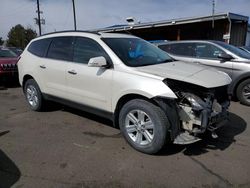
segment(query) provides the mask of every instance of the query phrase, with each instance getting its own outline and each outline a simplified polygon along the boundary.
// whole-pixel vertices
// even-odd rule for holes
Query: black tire
[[[248,92],[250,92],[250,79],[247,79],[245,80],[239,84],[239,86],[237,88],[237,97],[241,103],[245,105],[250,106],[250,96],[248,96],[248,97],[243,94],[247,91]]]
[[[166,143],[167,139],[167,135],[168,129],[170,126],[169,122],[165,114],[161,108],[150,102],[145,100],[139,99],[133,99],[125,104],[122,108],[119,114],[119,123],[120,129],[127,142],[134,148],[139,151],[145,153],[150,154],[154,154],[158,152],[163,148]],[[141,112],[145,112],[145,114],[143,114],[150,118],[147,118],[153,123],[154,129],[150,130],[151,129],[148,130],[153,132],[153,137],[150,143],[149,141],[148,141],[144,135],[145,134],[145,130],[141,130],[144,132],[139,132],[143,135],[142,137],[142,142],[149,142],[149,143],[148,143],[144,145],[136,143],[137,142],[133,140],[133,134],[135,134],[134,136],[135,140],[137,137],[138,129],[136,132],[132,133],[128,133],[126,123],[126,118],[128,118],[128,114],[131,113],[135,112],[135,118],[137,111],[136,113],[137,110]],[[138,114],[137,118],[140,115]],[[145,141],[143,141],[144,137]]]
[[[30,79],[26,81],[24,87],[24,91],[25,97],[28,103],[30,108],[35,111],[42,111],[44,108],[44,102],[45,102],[42,96],[42,94],[38,85],[34,79]],[[32,105],[28,96],[29,91],[27,91],[31,88],[33,88],[36,93],[37,100],[36,100],[37,102]]]

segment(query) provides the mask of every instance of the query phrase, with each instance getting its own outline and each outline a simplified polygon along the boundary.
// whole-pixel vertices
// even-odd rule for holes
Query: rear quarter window
[[[47,51],[49,45],[51,41],[51,39],[40,39],[42,40],[37,40],[31,43],[29,47],[28,46],[28,51],[33,54],[40,57],[44,57]]]

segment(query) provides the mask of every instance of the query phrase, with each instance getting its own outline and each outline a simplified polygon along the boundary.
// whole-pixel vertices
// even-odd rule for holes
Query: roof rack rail
[[[102,35],[97,31],[93,31],[81,30],[66,30],[62,31],[59,31],[47,33],[40,36],[38,37],[46,36],[47,35],[61,33],[76,32],[81,32],[94,34],[98,35]]]

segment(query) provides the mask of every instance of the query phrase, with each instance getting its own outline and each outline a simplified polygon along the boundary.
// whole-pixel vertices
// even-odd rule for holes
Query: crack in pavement
[[[206,171],[212,175],[216,177],[229,187],[233,187],[233,184],[231,183],[226,179],[220,175],[214,172],[210,169],[204,164],[198,160],[191,156],[189,156],[190,159],[201,167]]]

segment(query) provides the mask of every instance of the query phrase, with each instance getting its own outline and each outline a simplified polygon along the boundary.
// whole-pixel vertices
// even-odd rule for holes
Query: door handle
[[[40,65],[40,68],[45,69],[47,67],[44,65]]]
[[[74,70],[71,70],[67,72],[70,74],[76,75],[78,73]]]

